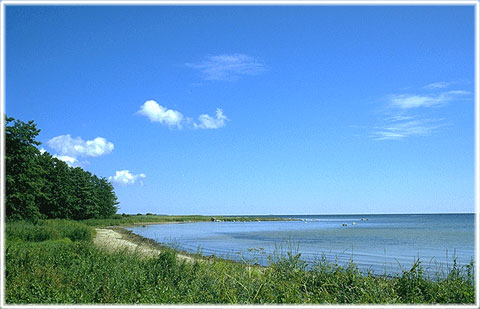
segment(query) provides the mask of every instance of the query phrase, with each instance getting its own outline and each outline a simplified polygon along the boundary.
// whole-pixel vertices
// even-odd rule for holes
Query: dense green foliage
[[[417,263],[409,270],[392,278],[362,274],[353,264],[343,267],[320,259],[310,268],[300,259],[300,255],[290,254],[272,256],[270,267],[262,268],[217,259],[207,261],[188,262],[177,260],[175,251],[166,249],[157,257],[146,257],[126,252],[110,253],[102,250],[85,238],[70,238],[69,230],[92,229],[82,224],[62,220],[48,221],[25,228],[35,230],[26,236],[20,231],[26,223],[7,223],[6,262],[6,302],[10,304],[33,303],[142,303],[146,304],[195,303],[267,304],[272,303],[437,303],[474,303],[475,297],[473,263],[462,269],[453,266],[448,275],[432,279],[423,274],[421,263]],[[69,228],[61,229],[61,235],[46,236],[44,241],[36,241],[44,236],[34,236],[43,233],[42,227],[67,225]]]
[[[42,217],[36,202],[38,198],[42,193],[41,168],[38,159],[40,153],[36,146],[41,144],[35,140],[40,131],[32,121],[25,123],[20,121],[16,121],[12,118],[6,118],[5,138],[6,154],[5,152],[6,182],[6,192],[5,201],[7,218],[13,220],[18,220],[25,219],[36,220]]]
[[[6,169],[6,193],[5,200],[7,221],[28,220],[33,222],[47,218],[62,218],[78,220],[92,218],[107,218],[116,213],[118,203],[111,183],[105,178],[100,178],[78,167],[70,167],[64,162],[54,157],[47,152],[41,153],[37,147],[41,144],[35,139],[40,131],[32,120],[27,123],[11,118],[6,118],[6,151],[5,155]]]

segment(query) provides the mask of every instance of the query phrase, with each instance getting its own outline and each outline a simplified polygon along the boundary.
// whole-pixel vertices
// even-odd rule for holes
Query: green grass
[[[49,240],[56,240],[64,238],[68,238],[73,241],[82,240],[92,240],[95,231],[92,228],[81,223],[69,220],[59,219],[52,219],[50,220],[45,220],[39,221],[36,225],[26,221],[11,222],[7,223],[5,233],[7,240],[14,241],[22,241],[37,242]]]
[[[127,252],[108,253],[94,246],[91,240],[93,229],[79,222],[53,220],[32,227],[24,223],[7,223],[6,260],[6,302],[10,304],[36,303],[127,304],[172,304],[215,303],[244,304],[317,303],[325,304],[346,303],[475,303],[473,263],[460,269],[455,263],[446,276],[432,279],[424,275],[420,260],[409,270],[392,278],[362,274],[353,263],[345,267],[320,259],[308,268],[299,254],[290,253],[271,256],[269,268],[262,268],[216,259],[205,262],[182,262],[176,258],[176,252],[166,248],[160,256],[153,258],[143,258]],[[77,237],[78,233],[70,233],[74,229],[91,231],[90,237]],[[48,230],[44,238],[45,227],[55,227],[60,236]],[[22,227],[29,232],[20,232]]]

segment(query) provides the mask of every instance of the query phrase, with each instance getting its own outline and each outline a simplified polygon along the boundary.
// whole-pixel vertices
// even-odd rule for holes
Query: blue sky
[[[198,214],[313,214],[348,213],[474,212],[474,6],[410,6],[204,7],[148,6],[144,7],[54,6],[42,7],[6,6],[6,114],[25,121],[34,120],[42,130],[39,138],[42,148],[64,160],[111,180],[115,186],[121,213]]]

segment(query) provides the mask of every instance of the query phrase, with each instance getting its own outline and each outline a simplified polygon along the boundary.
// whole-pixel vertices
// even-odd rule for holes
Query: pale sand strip
[[[133,253],[137,253],[142,256],[147,257],[153,257],[158,255],[161,251],[158,249],[148,245],[149,244],[136,243],[132,241],[125,238],[122,234],[110,229],[102,229],[96,228],[96,235],[93,240],[94,244],[109,251],[122,251],[124,250]],[[181,260],[185,260],[189,262],[193,262],[194,260],[192,257],[180,254],[177,253],[177,258]]]

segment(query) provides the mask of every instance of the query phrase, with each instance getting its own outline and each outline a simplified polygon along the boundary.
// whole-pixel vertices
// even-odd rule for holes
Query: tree
[[[62,218],[79,220],[93,218],[106,218],[116,214],[118,202],[112,184],[105,178],[100,178],[93,174],[78,167],[73,168],[46,152],[41,153],[37,148],[41,143],[35,140],[40,131],[32,121],[27,123],[11,118],[6,118],[6,214],[8,220],[24,220],[37,221],[44,218]]]
[[[94,175],[96,186],[97,194],[95,195],[99,197],[98,202],[99,216],[103,218],[107,218],[112,216],[116,213],[118,209],[117,205],[119,204],[116,196],[114,192],[114,188],[112,184],[104,177],[98,178]]]
[[[42,175],[45,180],[42,191],[43,195],[39,198],[38,205],[41,213],[45,215],[49,218],[72,218],[72,210],[74,207],[76,200],[74,194],[74,186],[71,177],[70,167],[64,162],[52,156],[48,152],[44,152],[39,159],[42,167]]]
[[[44,217],[40,212],[36,204],[36,200],[40,196],[44,181],[41,176],[41,168],[38,163],[38,156],[40,156],[40,152],[36,146],[41,144],[35,140],[40,131],[36,126],[33,121],[25,122],[6,117],[5,137],[6,151],[5,155],[6,179],[6,194],[5,198],[6,212],[7,219],[12,220],[27,220],[36,221]]]

